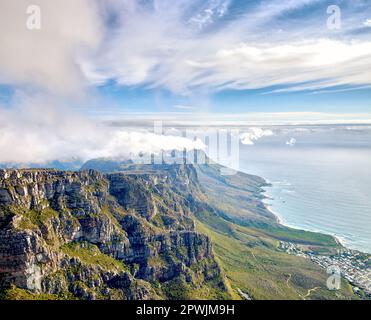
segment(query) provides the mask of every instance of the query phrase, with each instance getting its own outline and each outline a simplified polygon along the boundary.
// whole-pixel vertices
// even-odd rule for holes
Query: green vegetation
[[[53,221],[57,221],[59,222],[62,220],[58,220],[59,216],[58,212],[50,208],[46,208],[39,211],[33,210],[28,210],[20,207],[12,206],[8,208],[9,214],[18,216],[20,218],[15,221],[15,227],[19,230],[39,230],[43,233],[45,242],[52,248],[58,249],[60,245],[60,239],[55,230],[53,226]],[[78,223],[76,218],[69,214],[69,218],[72,222],[74,224]]]
[[[347,282],[343,281],[342,289],[334,292],[327,289],[326,282],[328,276],[325,270],[307,259],[289,254],[279,250],[279,241],[290,241],[298,244],[313,251],[330,254],[341,247],[332,236],[288,228],[277,223],[274,216],[261,204],[261,186],[265,184],[260,178],[240,173],[230,177],[221,177],[218,171],[219,166],[198,166],[198,172],[199,178],[206,194],[206,199],[202,199],[215,209],[214,212],[207,209],[201,210],[195,214],[197,219],[197,231],[206,234],[211,238],[216,257],[227,277],[230,287],[237,293],[238,289],[247,294],[254,299],[356,299],[351,287]]]
[[[97,246],[86,242],[78,243],[80,242],[75,242],[66,244],[61,247],[62,252],[72,257],[78,258],[84,263],[89,265],[98,266],[105,270],[109,270],[118,272],[121,271],[127,271],[128,269],[123,263],[119,261],[108,255],[102,253]]]
[[[277,226],[267,225],[263,227],[253,227],[256,231],[278,240],[290,242],[294,242],[299,244],[303,244],[321,247],[322,246],[322,250],[319,248],[322,252],[328,251],[328,253],[330,249],[335,249],[340,248],[334,237],[325,234],[293,229],[283,226]]]
[[[28,229],[32,230],[37,229],[45,225],[53,218],[58,218],[59,213],[50,208],[46,208],[40,211],[30,210],[18,207],[12,206],[9,209],[10,213],[18,215],[22,217],[17,226],[20,229],[26,230]]]
[[[326,285],[327,273],[319,267],[306,259],[289,255],[276,249],[276,240],[257,234],[254,230],[228,222],[220,218],[215,218],[211,226],[198,221],[197,226],[198,231],[209,235],[214,245],[214,251],[231,285],[235,290],[239,289],[248,294],[254,299],[336,299],[340,298],[347,299],[355,298],[349,285],[344,282],[341,291],[334,292],[327,289]]]
[[[84,185],[83,188],[86,192],[93,193],[94,193],[107,190],[108,186],[108,182],[106,180],[102,179],[98,180],[94,183],[88,185]]]
[[[18,288],[14,285],[10,287],[10,288],[2,290],[0,293],[0,300],[73,300],[77,299],[72,295],[68,293],[61,295],[49,294],[45,294],[37,293],[22,289]]]
[[[164,258],[159,255],[156,255],[149,257],[148,262],[148,266],[152,267],[156,266],[157,267],[162,267],[166,266],[168,262]]]
[[[207,299],[212,300],[219,300],[230,299],[229,293],[224,290],[220,289],[220,284],[211,282],[203,283],[201,285],[201,279],[196,280],[196,277],[193,277],[191,281],[186,282],[186,276],[182,275],[178,277],[162,284],[162,290],[165,295],[167,299],[174,300],[203,300]]]

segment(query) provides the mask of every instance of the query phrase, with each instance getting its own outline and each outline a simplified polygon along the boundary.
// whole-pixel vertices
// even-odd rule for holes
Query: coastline
[[[262,202],[266,210],[270,212],[275,219],[277,223],[283,226],[299,230],[304,230],[297,227],[291,226],[285,223],[283,217],[277,212],[273,210],[272,204],[270,204],[266,202],[267,200],[274,201],[274,197],[268,194],[268,190],[264,189],[268,187],[273,187],[273,184],[269,181],[262,177],[261,177],[265,182],[265,184],[261,187],[261,191],[263,195]]]
[[[272,188],[273,184],[263,178],[266,182],[266,184],[262,186],[263,199],[262,200],[264,206],[266,210],[270,212],[275,218],[276,222],[281,225],[286,227],[301,231],[305,231],[327,235],[333,237],[338,244],[345,249],[370,255],[371,253],[366,251],[351,247],[348,243],[346,239],[340,235],[332,233],[318,229],[311,229],[296,225],[291,225],[285,222],[284,217],[278,212],[274,210],[272,204],[266,202],[267,200],[276,201],[274,197],[268,193],[269,191],[265,188],[269,187]]]
[[[264,203],[264,199],[263,201],[264,205],[267,211],[268,211],[274,216],[277,223],[281,225],[286,227],[290,227],[291,229],[291,226],[285,225],[285,224],[282,217],[280,217],[280,216],[277,212],[276,213],[273,209],[271,205]],[[268,198],[271,199],[273,198]]]
[[[350,248],[346,246],[346,242],[344,239],[337,235],[326,233],[322,231],[318,230],[315,231],[306,229],[298,226],[294,226],[286,224],[281,216],[277,212],[273,210],[272,206],[263,202],[266,209],[268,211],[274,216],[277,223],[288,228],[291,228],[300,231],[306,231],[315,233],[319,233],[333,237],[337,243],[348,250],[357,251],[361,252],[361,251],[353,249]],[[268,199],[273,200],[273,198],[269,197],[268,198]]]
[[[366,295],[366,299],[370,299],[371,294],[370,281],[363,281],[371,271],[370,267],[364,266],[364,260],[360,260],[359,257],[365,256],[370,257],[370,253],[348,247],[345,239],[340,236],[320,231],[307,230],[297,226],[291,226],[285,223],[283,219],[278,212],[274,211],[271,204],[267,203],[266,200],[274,201],[274,197],[267,195],[267,191],[264,187],[272,187],[271,182],[261,188],[262,189],[263,197],[262,202],[266,210],[270,212],[275,218],[277,223],[288,228],[290,228],[301,231],[307,231],[315,233],[320,233],[326,235],[331,236],[341,248],[337,254],[323,255],[316,253],[304,252],[299,245],[289,242],[280,241],[280,247],[285,250],[288,254],[292,254],[308,258],[322,268],[326,270],[330,267],[336,266],[341,273],[342,277],[348,281],[352,286],[353,290],[357,295],[359,292],[359,288],[363,289]],[[353,270],[349,273],[349,264],[351,264]]]

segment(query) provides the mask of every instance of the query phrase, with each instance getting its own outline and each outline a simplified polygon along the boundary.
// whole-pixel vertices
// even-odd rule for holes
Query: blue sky
[[[127,88],[110,84],[98,89],[100,93],[105,99],[110,108],[106,108],[107,112],[111,114],[115,112],[178,112],[182,112],[186,113],[195,112],[234,113],[255,112],[323,112],[346,113],[367,113],[371,112],[371,89],[365,88],[358,89],[350,87],[332,88],[327,90],[315,91],[308,90],[296,92],[287,92],[273,93],[266,88],[254,90],[225,90],[213,93],[205,93],[201,92],[196,95],[186,96],[176,95],[163,89]],[[93,111],[102,111],[100,105]]]
[[[201,86],[195,85],[191,88],[187,88],[187,83],[181,83],[182,88],[173,87],[169,84],[158,84],[156,72],[151,73],[147,80],[139,81],[133,85],[124,85],[131,80],[112,77],[108,83],[98,87],[98,92],[116,104],[118,110],[142,112],[190,112],[195,111],[228,113],[290,111],[309,111],[350,113],[359,112],[371,112],[371,89],[369,85],[370,79],[367,75],[360,81],[351,78],[352,70],[333,72],[314,72],[308,78],[304,75],[309,72],[300,63],[293,61],[294,67],[292,72],[299,73],[297,82],[279,81],[280,68],[277,68],[278,80],[270,81],[271,74],[274,70],[261,70],[252,68],[260,82],[254,85],[254,75],[247,77],[237,72],[235,76],[224,75],[226,79],[205,81]],[[188,21],[194,21],[199,26],[196,31],[192,30],[191,35],[195,42],[204,38],[224,36],[214,50],[222,50],[224,46],[228,48],[234,48],[233,42],[255,47],[288,45],[305,46],[304,41],[315,43],[324,39],[348,44],[354,41],[367,42],[371,37],[371,26],[367,23],[371,16],[371,1],[246,1],[193,1],[193,6],[188,6],[199,13],[189,18],[189,11],[184,10],[181,22],[188,24],[184,29],[184,34],[191,29]],[[349,57],[345,55],[338,63],[331,64],[331,54],[336,61],[337,50],[331,51],[331,45],[322,47],[313,48],[314,54],[328,56],[320,67],[324,69],[343,69],[342,64],[354,63],[356,73],[359,66],[354,61],[365,59],[363,55]],[[341,29],[337,30],[328,29],[326,23],[330,16],[327,12],[328,6],[336,4],[341,10]],[[240,86],[236,84],[224,85],[223,80],[229,82],[246,80],[247,84]],[[370,59],[362,66],[371,73]],[[187,81],[164,73],[175,81]],[[282,68],[287,65],[290,72],[290,62],[283,61]],[[160,62],[152,68],[166,68]],[[237,58],[235,68],[244,61]],[[300,52],[292,58],[300,60]],[[204,72],[217,72],[211,68]],[[163,36],[168,39],[172,39],[167,33]],[[310,55],[305,62],[310,64]],[[218,10],[223,10],[223,14],[217,14]],[[235,35],[235,39],[231,40],[231,33]],[[304,73],[301,83],[300,72]],[[207,78],[207,74],[197,76]],[[190,75],[191,83],[195,80]],[[339,82],[336,77],[343,78]]]
[[[371,113],[371,0],[326,1],[322,0],[177,0],[147,0],[69,1],[52,6],[45,0],[32,1],[42,8],[43,28],[35,33],[20,28],[24,18],[24,7],[31,1],[22,0],[15,4],[8,0],[1,3],[5,29],[0,40],[2,51],[0,55],[0,106],[8,108],[17,104],[17,95],[44,95],[61,103],[83,108],[84,112],[115,115],[124,112],[205,112],[228,113],[294,111],[308,111],[350,113]],[[341,25],[339,29],[328,28],[327,21],[335,13],[326,11],[331,4],[339,7],[341,15]]]

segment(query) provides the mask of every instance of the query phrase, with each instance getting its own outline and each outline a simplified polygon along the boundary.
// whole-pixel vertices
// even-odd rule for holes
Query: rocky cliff
[[[0,287],[4,298],[38,298],[123,299],[150,299],[229,298],[221,271],[213,255],[211,243],[208,237],[195,231],[194,214],[200,205],[195,195],[201,194],[195,169],[189,165],[173,165],[154,172],[134,172],[104,174],[91,170],[76,172],[48,170],[0,170]]]

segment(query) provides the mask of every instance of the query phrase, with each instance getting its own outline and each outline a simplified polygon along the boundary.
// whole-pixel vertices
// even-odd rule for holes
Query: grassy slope
[[[14,286],[11,287],[11,288],[4,290],[0,292],[0,300],[75,300],[77,299],[73,296],[69,294],[62,295],[46,294],[36,294],[30,291],[18,288]]]
[[[328,276],[324,270],[307,259],[290,255],[278,249],[279,240],[287,240],[308,245],[315,249],[323,251],[331,251],[339,246],[331,236],[288,228],[278,225],[273,217],[267,213],[262,216],[254,212],[254,207],[264,211],[257,201],[261,196],[261,182],[255,177],[242,174],[220,179],[213,168],[204,168],[198,170],[200,180],[206,192],[209,202],[222,213],[217,215],[206,212],[200,212],[197,216],[197,225],[198,231],[209,235],[214,244],[214,251],[228,278],[234,290],[239,289],[247,293],[254,299],[351,299],[356,298],[349,284],[344,281],[340,291],[335,292],[327,290],[326,283]]]
[[[197,221],[197,230],[210,236],[213,243],[215,254],[235,291],[238,287],[255,299],[349,299],[355,297],[349,285],[344,282],[341,291],[335,293],[326,289],[326,280],[328,276],[325,271],[307,259],[286,254],[277,249],[278,242],[255,232],[255,230],[240,226],[224,220],[219,217],[215,217],[210,224],[210,218]],[[308,291],[317,287],[308,297]]]

